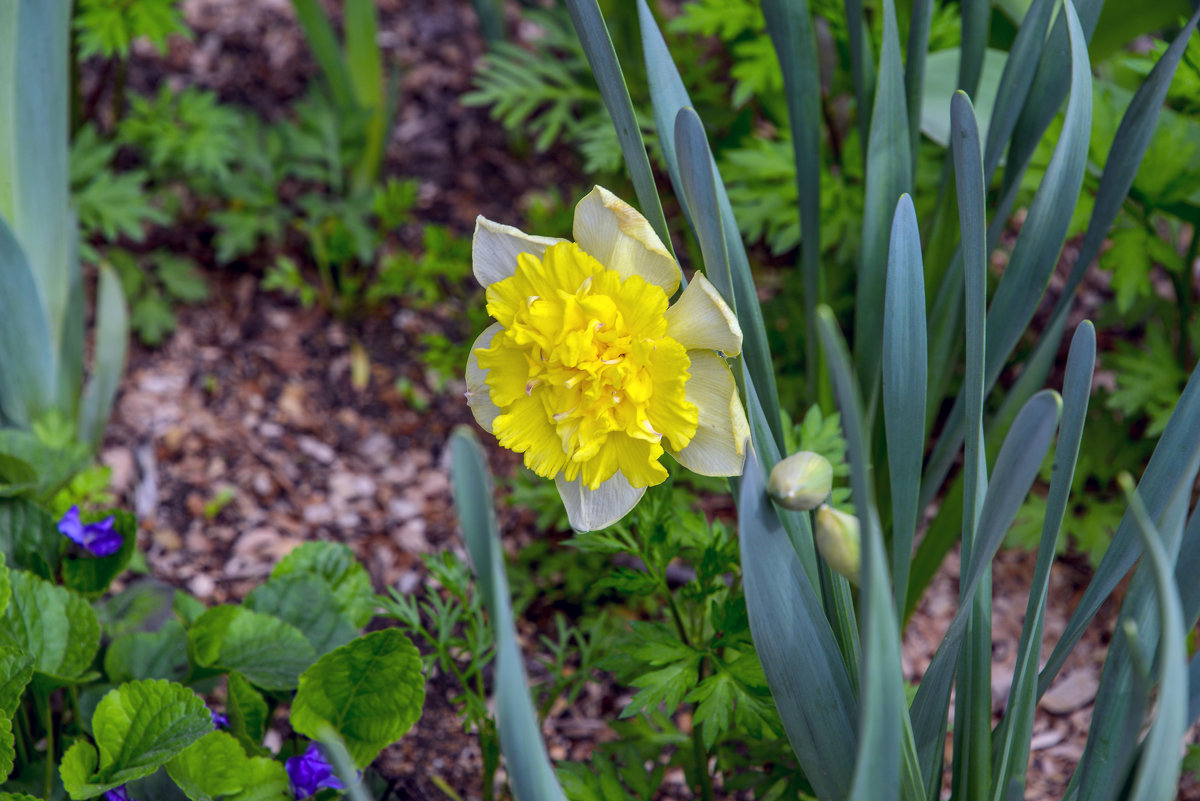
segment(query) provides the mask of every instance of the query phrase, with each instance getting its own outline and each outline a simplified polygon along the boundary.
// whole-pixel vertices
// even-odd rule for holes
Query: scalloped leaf
[[[188,632],[189,651],[198,665],[224,671],[238,671],[254,684],[267,690],[287,690],[296,688],[301,673],[313,663],[317,655],[302,633],[293,626],[275,617],[236,606],[223,605],[211,608],[199,617]]]
[[[12,571],[10,577],[12,588],[11,600],[0,621],[0,644],[26,652],[33,658],[36,672],[55,679],[68,681],[78,679],[91,664],[99,647],[100,626],[95,612],[82,596],[23,571]]]
[[[317,541],[305,543],[288,554],[276,565],[271,574],[272,579],[295,573],[310,573],[320,576],[329,584],[339,609],[356,628],[361,628],[369,622],[374,613],[374,594],[369,577],[348,546],[338,543]]]

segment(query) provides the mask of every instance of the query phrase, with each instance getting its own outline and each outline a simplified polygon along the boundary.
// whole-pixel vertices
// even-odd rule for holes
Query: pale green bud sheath
[[[819,454],[803,450],[778,462],[772,470],[768,481],[768,491],[772,499],[782,507],[796,511],[811,511],[827,499],[832,489],[833,470],[829,461]]]
[[[830,568],[857,584],[859,576],[860,554],[860,525],[857,517],[837,510],[827,505],[821,505],[816,514],[815,540],[818,551]]]

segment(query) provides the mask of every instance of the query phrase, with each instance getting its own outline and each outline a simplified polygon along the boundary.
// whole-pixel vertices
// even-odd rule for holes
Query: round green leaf
[[[189,666],[187,658],[187,632],[177,620],[168,620],[159,631],[131,633],[114,639],[105,654],[104,667],[110,681],[117,683],[137,679],[163,679],[182,681],[187,677]]]
[[[321,577],[330,585],[339,609],[356,628],[361,628],[369,622],[374,612],[374,594],[369,577],[348,546],[338,543],[316,541],[305,543],[288,554],[273,568],[271,579],[295,573],[310,573]]]
[[[286,690],[295,688],[301,672],[311,665],[316,657],[314,650],[302,633],[294,627],[270,615],[254,612],[241,607],[225,605],[212,608],[199,617],[188,632],[190,649],[197,664],[225,671],[238,671],[254,684],[268,690]]]
[[[298,690],[291,708],[290,722],[295,731],[318,740],[323,723],[331,726],[343,739],[352,757],[360,768],[370,763],[384,747],[401,737],[419,717],[424,701],[424,685],[419,651],[397,628],[370,633],[325,655],[301,675]]]
[[[219,796],[234,795],[245,786],[247,779],[248,758],[235,738],[223,731],[211,731],[170,760],[166,765],[167,774],[192,801],[212,801]]]
[[[274,616],[294,626],[304,634],[319,656],[352,640],[358,635],[357,629],[340,609],[330,584],[319,575],[307,573],[292,573],[272,578],[249,593],[244,602],[245,608]]]
[[[99,646],[100,628],[95,612],[82,596],[44,580],[30,573],[20,570],[11,572],[12,597],[0,621],[0,644],[16,648],[33,656],[35,671],[53,678],[70,680],[78,676],[91,665]]]

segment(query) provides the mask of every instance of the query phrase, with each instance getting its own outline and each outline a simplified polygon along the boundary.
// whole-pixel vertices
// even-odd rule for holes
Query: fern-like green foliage
[[[79,54],[84,58],[95,56],[124,58],[128,56],[133,39],[144,37],[161,52],[165,52],[167,39],[172,35],[191,36],[178,7],[178,0],[77,0],[73,22]]]
[[[129,112],[119,125],[118,140],[139,149],[151,167],[159,175],[172,174],[221,182],[231,178],[231,165],[239,153],[240,140],[238,134],[244,123],[243,116],[229,105],[220,103],[215,93],[192,88],[177,92],[164,85],[155,97],[135,96],[131,98]]]
[[[1105,403],[1108,408],[1118,411],[1129,419],[1144,415],[1149,419],[1145,436],[1152,439],[1162,433],[1187,381],[1189,374],[1179,358],[1179,343],[1173,341],[1178,332],[1169,332],[1161,320],[1157,319],[1147,325],[1141,344],[1119,341],[1107,366],[1116,374],[1116,387]]]

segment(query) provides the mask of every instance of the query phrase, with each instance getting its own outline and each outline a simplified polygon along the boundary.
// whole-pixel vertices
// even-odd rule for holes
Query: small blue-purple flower
[[[119,785],[121,786],[108,791],[104,795],[104,801],[136,801],[130,798],[125,785]]]
[[[210,708],[210,713],[213,724],[215,728],[219,729],[223,728],[230,729],[230,723],[229,719],[226,715],[211,709]]]
[[[63,516],[58,524],[58,531],[71,540],[96,556],[105,557],[117,552],[121,548],[123,541],[120,533],[115,530],[115,518],[110,516],[99,522],[85,524],[81,521],[78,506],[72,506]]]
[[[324,757],[318,744],[314,742],[310,744],[304,754],[286,759],[285,767],[295,799],[304,799],[314,795],[320,788],[347,789],[335,774],[332,767]]]

